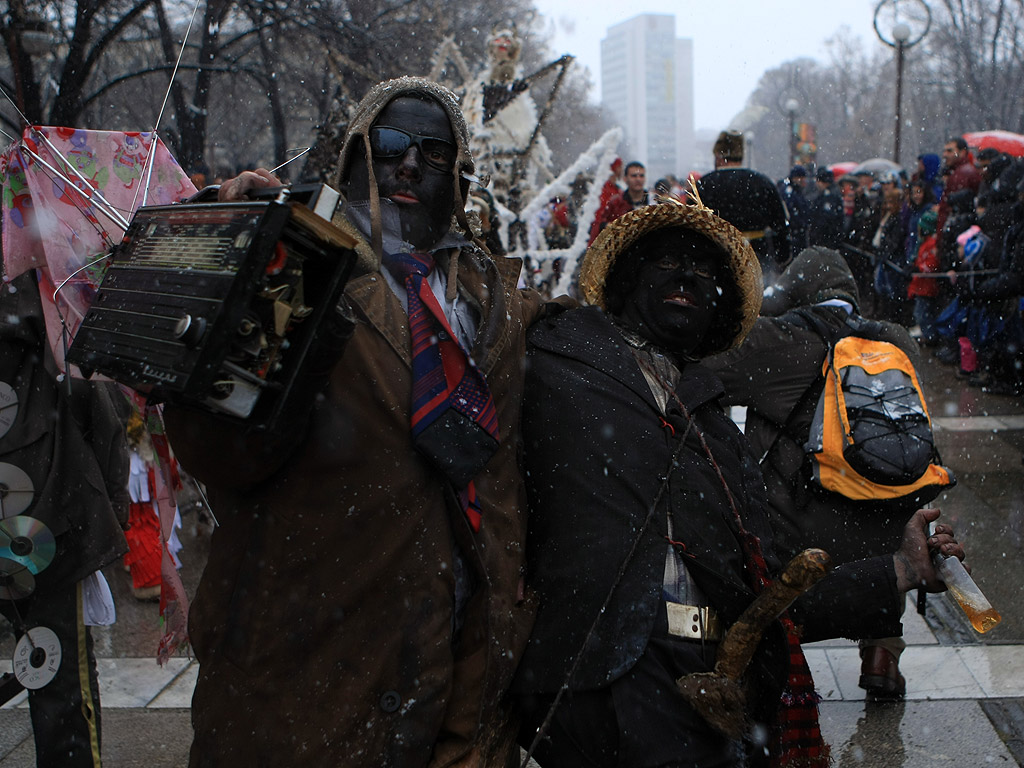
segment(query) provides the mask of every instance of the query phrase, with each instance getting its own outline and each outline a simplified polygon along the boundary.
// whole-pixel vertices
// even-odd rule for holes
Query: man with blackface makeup
[[[344,142],[338,180],[347,202],[334,222],[358,236],[358,264],[333,321],[321,330],[321,348],[283,434],[254,436],[194,411],[168,408],[168,431],[183,465],[209,486],[219,525],[191,614],[191,637],[201,667],[193,705],[192,767],[220,765],[496,766],[517,757],[501,697],[518,662],[533,616],[521,586],[526,497],[516,459],[526,329],[543,310],[538,294],[516,290],[519,260],[491,257],[469,228],[464,209],[474,167],[465,120],[451,92],[424,79],[402,78],[373,87],[357,109]],[[249,189],[280,183],[267,171],[254,171],[223,184],[221,199],[240,199]]]
[[[764,485],[755,454],[721,406],[722,384],[700,360],[740,344],[755,322],[761,304],[762,278],[754,250],[738,230],[705,207],[666,203],[631,211],[609,225],[586,254],[579,279],[587,306],[543,317],[530,331],[523,419],[524,465],[530,508],[526,579],[539,595],[538,618],[513,686],[523,708],[522,746],[534,748],[540,765],[648,768],[829,765],[829,756],[817,723],[817,697],[799,643],[839,636],[888,636],[899,626],[899,608],[912,586],[942,590],[929,558],[929,550],[964,556],[949,527],[941,523],[929,539],[925,529],[939,511],[921,509],[910,518],[897,553],[841,565],[780,616],[773,611],[742,646],[753,656],[734,682],[745,701],[722,724],[720,701],[707,692],[722,689],[701,677],[725,662],[725,632],[743,621],[743,611],[769,591],[781,568],[774,555]],[[686,696],[676,682],[696,679]],[[732,645],[729,666],[739,657]]]

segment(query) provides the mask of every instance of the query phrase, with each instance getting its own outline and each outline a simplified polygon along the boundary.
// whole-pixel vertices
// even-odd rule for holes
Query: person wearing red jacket
[[[921,329],[921,342],[931,347],[939,341],[935,326],[935,318],[937,318],[940,289],[939,281],[934,278],[916,276],[911,278],[907,291],[908,299],[913,300],[913,313],[914,319]],[[922,214],[918,222],[918,235],[920,243],[915,261],[915,271],[921,273],[938,273],[940,265],[938,253],[936,229],[937,213],[933,210],[929,210]]]
[[[951,210],[949,200],[957,192],[964,189],[969,189],[976,195],[981,183],[981,174],[974,164],[973,158],[968,148],[965,140],[961,137],[953,137],[946,142],[942,153],[943,163],[942,172],[945,177],[945,184],[943,192],[938,208],[937,232],[941,233]]]
[[[593,243],[599,233],[610,223],[629,211],[650,204],[650,195],[645,188],[646,174],[645,166],[636,160],[627,164],[624,170],[627,188],[622,194],[613,196],[608,202],[599,209],[591,228],[588,246]]]

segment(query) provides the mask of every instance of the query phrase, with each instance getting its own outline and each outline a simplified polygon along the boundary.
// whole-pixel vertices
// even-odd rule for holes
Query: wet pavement
[[[974,632],[950,597],[929,596],[925,617],[918,616],[910,603],[905,619],[908,648],[900,662],[909,688],[904,703],[868,702],[856,684],[860,666],[855,644],[838,640],[807,646],[807,655],[821,696],[822,727],[838,768],[922,768],[934,766],[1019,765],[1024,761],[1024,565],[1024,399],[990,395],[971,387],[925,353],[921,372],[945,465],[953,470],[959,485],[935,501],[967,547],[975,578],[1003,617],[1002,623],[984,636]],[[118,621],[113,627],[95,629],[103,707],[103,750],[106,766],[168,768],[185,765],[191,736],[188,709],[197,664],[183,655],[161,669],[153,659],[161,632],[156,604],[135,602],[130,593],[130,577],[114,565],[105,571],[118,607]],[[21,695],[0,710],[0,768],[27,768],[35,762],[27,707]],[[207,554],[208,530],[191,514],[184,515],[183,581],[192,594]],[[13,640],[8,627],[0,622],[0,671],[10,668]]]

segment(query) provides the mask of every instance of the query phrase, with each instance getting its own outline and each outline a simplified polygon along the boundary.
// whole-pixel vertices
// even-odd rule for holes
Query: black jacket
[[[570,685],[579,691],[603,687],[629,670],[645,649],[661,598],[667,514],[673,515],[673,537],[685,545],[685,567],[728,627],[754,598],[726,495],[696,437],[675,405],[664,419],[629,348],[601,310],[588,306],[539,322],[530,333],[523,429],[530,516],[527,546],[528,582],[541,596],[536,626],[519,668],[516,686],[520,693],[552,693],[559,688],[656,498],[659,502]],[[879,558],[835,573],[795,606],[790,616],[804,626],[806,641],[828,637],[894,634],[899,625],[892,559]],[[719,406],[721,383],[703,365],[690,364],[685,369],[675,392],[694,417],[695,427],[703,434],[732,492],[746,529],[760,537],[770,569],[777,570],[765,508],[764,487],[754,457],[743,437]],[[759,647],[754,674],[764,685],[780,686],[786,669],[784,635],[778,623]],[[851,610],[835,610],[842,592]],[[684,433],[687,440],[674,458]]]
[[[777,318],[759,317],[742,345],[706,361],[726,387],[723,404],[747,406],[745,433],[759,459],[767,487],[769,514],[777,553],[782,560],[812,546],[827,550],[837,564],[893,552],[900,546],[904,525],[918,505],[913,497],[898,505],[850,502],[812,487],[805,465],[804,447],[816,403],[814,384],[819,380],[828,349],[823,338],[795,313],[789,311]],[[918,349],[907,331],[899,325],[879,321],[874,324],[880,338],[901,348],[916,361]],[[801,307],[832,328],[839,329],[844,323],[847,313],[838,307],[805,305]]]
[[[8,431],[0,435],[0,462],[18,467],[30,478],[34,492],[27,507],[20,512],[43,522],[56,537],[58,551],[53,561],[37,578],[39,588],[70,586],[121,556],[128,549],[121,526],[128,521],[128,456],[123,424],[127,417],[127,401],[112,383],[93,383],[72,378],[70,395],[66,382],[58,382],[56,366],[49,348],[35,275],[28,272],[0,290],[0,380],[12,386],[18,404],[6,412],[16,416]]]

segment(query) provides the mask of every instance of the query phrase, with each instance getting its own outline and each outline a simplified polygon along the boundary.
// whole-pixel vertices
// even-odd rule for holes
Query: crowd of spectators
[[[1024,160],[990,148],[973,153],[962,138],[952,138],[940,154],[920,154],[913,174],[897,170],[848,174],[836,179],[826,167],[817,171],[813,188],[796,181],[807,177],[807,170],[798,165],[778,184],[789,210],[796,251],[807,244],[841,249],[856,278],[866,314],[905,325],[944,363],[958,366],[958,375],[991,394],[1018,395],[1024,392],[1024,325],[1020,314],[1024,295]]]
[[[973,153],[961,137],[953,137],[939,153],[920,153],[914,170],[859,170],[839,176],[827,167],[812,168],[796,165],[776,184],[788,212],[792,254],[812,245],[840,250],[853,272],[866,316],[899,323],[909,329],[945,363],[958,365],[958,373],[971,384],[994,394],[1024,394],[1024,324],[1021,319],[1024,274],[1024,160],[989,147]],[[605,183],[597,213],[590,225],[590,240],[624,212],[665,197],[687,200],[686,184],[673,176],[658,180],[648,193],[641,163],[616,161]],[[592,180],[577,185],[580,199],[555,198],[544,212],[542,225],[550,248],[566,248],[574,238],[584,190]]]

